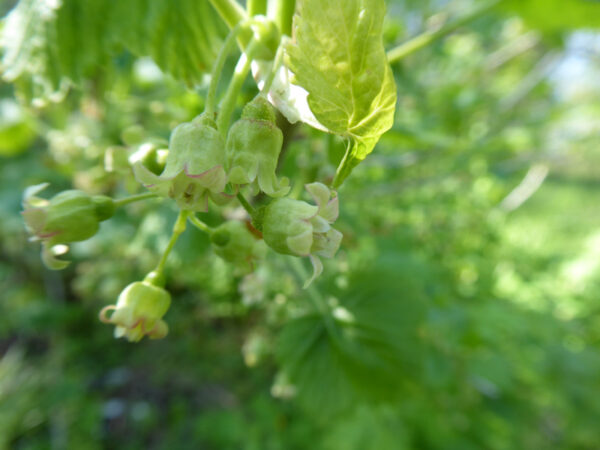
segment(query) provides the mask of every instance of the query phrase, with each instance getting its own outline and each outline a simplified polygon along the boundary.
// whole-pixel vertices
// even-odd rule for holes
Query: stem
[[[267,97],[277,72],[282,64],[283,58],[283,45],[280,44],[277,50],[273,64],[273,66],[267,78],[266,78],[262,88],[262,93]]]
[[[155,198],[159,196],[158,195],[153,193],[145,193],[143,194],[139,194],[128,197],[127,197],[120,199],[114,200],[114,203],[115,207],[119,207],[127,204],[151,198]]]
[[[275,20],[282,34],[286,35],[291,36],[293,15],[295,11],[296,0],[277,0],[276,7],[275,16]]]
[[[210,2],[216,10],[220,16],[230,29],[232,29],[239,23],[247,19],[246,13],[239,3],[234,0],[210,0]]]
[[[190,212],[186,210],[181,210],[174,225],[172,235],[168,244],[159,262],[156,267],[155,272],[162,274],[169,255],[175,244],[180,235],[185,231],[187,218]]]
[[[387,52],[388,63],[394,63],[440,39],[460,27],[472,21],[485,13],[498,4],[501,0],[491,0],[474,9],[468,13],[434,31],[426,31],[421,34],[398,46]]]
[[[250,204],[240,191],[238,192],[236,197],[244,208],[252,218],[256,215],[256,211]]]
[[[257,15],[265,15],[267,10],[267,0],[247,0],[247,12],[250,17]]]
[[[214,115],[216,107],[216,95],[221,73],[222,73],[224,65],[229,54],[233,49],[235,45],[236,39],[241,29],[241,24],[238,23],[230,32],[224,42],[214,63],[211,74],[211,79],[206,101],[205,112],[210,118]]]
[[[221,110],[217,122],[218,128],[225,139],[236,101],[243,84],[250,70],[252,55],[257,44],[253,39],[248,46],[246,52],[242,53],[235,69],[234,73],[227,90],[225,97],[221,106]]]
[[[188,220],[197,228],[202,231],[210,235],[212,232],[212,228],[199,219],[194,215],[193,214],[189,216],[188,215]]]
[[[348,141],[346,151],[336,170],[335,176],[331,183],[331,188],[336,189],[341,185],[342,175],[342,169],[345,165],[345,163],[349,156],[351,151],[352,143],[351,141]]]

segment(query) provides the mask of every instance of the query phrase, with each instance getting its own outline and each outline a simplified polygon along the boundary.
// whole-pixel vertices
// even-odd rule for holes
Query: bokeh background
[[[342,249],[314,286],[333,311],[329,326],[310,311],[311,303],[284,258],[271,254],[253,275],[240,277],[211,251],[207,237],[189,228],[170,259],[168,288],[174,301],[166,317],[171,331],[166,339],[133,344],[112,338],[112,329],[98,322],[97,313],[106,304],[113,303],[124,286],[151,270],[167,241],[176,212],[170,202],[131,204],[105,224],[95,238],[71,247],[72,264],[64,272],[47,271],[40,262],[38,244],[28,242],[20,213],[23,188],[49,180],[49,193],[72,188],[119,197],[140,191],[130,172],[109,171],[105,151],[129,152],[144,140],[167,139],[173,126],[202,112],[205,83],[195,92],[162,72],[152,60],[121,53],[67,92],[61,102],[30,105],[18,99],[20,86],[0,81],[0,449],[370,449],[599,449],[600,442],[600,54],[599,15],[576,12],[591,2],[526,0],[520,9],[496,9],[461,27],[447,37],[393,65],[399,95],[394,126],[340,190]],[[479,4],[468,0],[389,0],[384,43],[389,49],[427,29],[434,29]],[[282,170],[297,184],[331,175],[342,143],[306,127],[283,124],[288,140]],[[249,81],[243,94],[248,100],[257,92]],[[16,3],[0,0],[2,16]],[[208,223],[220,222],[216,209],[207,216]]]

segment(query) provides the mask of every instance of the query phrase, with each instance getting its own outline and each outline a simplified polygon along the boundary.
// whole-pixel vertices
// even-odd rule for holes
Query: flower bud
[[[227,179],[224,169],[225,158],[223,141],[213,120],[203,114],[191,122],[181,124],[174,129],[170,137],[169,150],[164,170],[159,176],[154,173],[140,161],[134,163],[134,172],[137,180],[149,190],[162,196],[173,198],[181,209],[204,212],[208,210],[208,200],[209,196],[216,201],[222,200]]]
[[[338,199],[336,193],[320,183],[312,183],[305,186],[315,201],[316,207],[305,202],[288,198],[276,199],[265,208],[262,220],[262,230],[265,243],[279,253],[297,256],[309,256],[313,267],[313,276],[306,282],[305,288],[318,276],[322,273],[323,266],[318,256],[329,258],[333,257],[339,248],[342,238],[342,233],[331,227],[337,218],[339,209]]]
[[[253,235],[244,223],[237,221],[228,221],[213,230],[211,234],[211,242],[215,253],[226,261],[234,265],[240,274],[246,274],[253,271],[255,263],[264,257],[266,249],[264,243]]]
[[[275,115],[272,107],[264,97],[258,95],[253,101],[247,104],[244,108],[241,119],[234,123],[229,131],[226,145],[229,170],[229,181],[236,185],[242,185],[257,182],[260,190],[273,197],[281,197],[289,191],[288,180],[284,179],[279,183],[276,176],[277,164],[283,141],[282,131],[275,125]]]
[[[146,335],[152,339],[159,339],[165,337],[168,333],[168,326],[162,319],[169,307],[171,302],[170,294],[163,288],[164,282],[163,277],[155,272],[150,272],[143,281],[131,283],[119,295],[116,305],[110,305],[103,308],[100,312],[99,317],[102,322],[117,325],[113,335],[117,338],[124,337],[131,342],[138,342]],[[111,316],[107,317],[108,311],[113,311]]]
[[[100,222],[113,216],[115,209],[115,204],[111,198],[104,196],[92,196],[78,190],[69,190],[61,192],[49,200],[37,197],[36,194],[45,188],[49,184],[46,183],[30,187],[25,191],[23,205],[24,209],[22,213],[28,230],[32,235],[31,240],[39,240],[43,242],[42,258],[45,264],[52,269],[61,269],[67,266],[68,262],[56,259],[55,255],[63,253],[68,249],[64,244],[89,239],[97,233]]]

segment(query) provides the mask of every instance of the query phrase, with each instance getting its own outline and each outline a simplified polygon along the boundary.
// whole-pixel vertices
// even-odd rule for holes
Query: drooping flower
[[[169,308],[171,301],[170,294],[163,288],[164,282],[163,278],[155,272],[151,272],[141,281],[132,283],[125,288],[119,296],[116,305],[108,305],[101,310],[99,316],[102,322],[116,325],[114,333],[116,338],[124,337],[131,342],[139,342],[145,335],[154,340],[165,337],[168,333],[168,326],[162,318]],[[112,314],[108,317],[110,310]]]
[[[89,239],[97,233],[100,222],[113,216],[115,209],[115,204],[111,198],[99,195],[93,196],[78,190],[67,190],[56,195],[49,200],[38,197],[38,193],[49,185],[45,183],[27,188],[24,194],[23,204],[24,210],[22,214],[28,230],[32,234],[31,241],[42,241],[42,259],[47,267],[57,270],[66,267],[70,262],[57,259],[56,256],[64,253],[69,249],[65,244]]]
[[[257,183],[259,189],[271,197],[281,197],[289,191],[288,179],[283,179],[279,182],[276,176],[276,170],[284,136],[275,123],[275,114],[272,107],[265,98],[259,95],[244,107],[241,119],[234,123],[229,131],[226,144],[229,173],[229,181],[235,185],[245,185],[251,183]]]
[[[169,152],[164,170],[160,175],[156,175],[140,161],[134,164],[134,172],[137,180],[149,190],[162,196],[173,198],[181,209],[193,211],[204,212],[208,210],[208,197],[220,203],[226,198],[224,192],[227,179],[224,168],[225,162],[225,146],[213,120],[204,114],[190,122],[181,124],[174,129],[170,137]]]
[[[303,201],[287,198],[275,199],[264,210],[262,221],[262,230],[265,243],[279,253],[297,256],[308,256],[313,266],[313,276],[306,282],[305,288],[318,276],[322,273],[323,267],[319,257],[332,258],[340,246],[343,234],[331,226],[338,217],[339,205],[337,194],[321,183],[315,182],[305,186],[315,201],[316,206]]]

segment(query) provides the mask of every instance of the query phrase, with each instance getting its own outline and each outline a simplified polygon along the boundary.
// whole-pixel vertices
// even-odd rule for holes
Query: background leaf
[[[399,259],[396,255],[393,266],[385,264],[385,257],[377,264],[354,274],[345,298],[332,308],[330,317],[312,313],[290,321],[283,330],[279,340],[278,353],[284,374],[298,389],[299,401],[310,411],[325,417],[347,410],[367,401],[388,401],[396,396],[401,386],[420,371],[419,355],[422,343],[419,337],[419,329],[423,324],[426,304],[424,279],[414,276],[414,270],[423,269],[423,265],[411,258]]]
[[[150,56],[163,71],[191,86],[201,81],[202,74],[209,69],[227,29],[207,0],[198,1],[190,0],[165,1],[135,0],[120,2],[112,2],[105,0],[78,0],[48,1],[21,0],[7,17],[2,32],[2,68],[4,80],[16,83],[26,98],[40,102],[49,99],[61,99],[70,83],[79,83],[101,70],[106,77],[117,65],[108,61],[127,50],[137,56]]]
[[[500,4],[503,8],[515,12],[522,16],[530,26],[549,32],[557,32],[567,31],[579,28],[596,28],[600,27],[600,2],[592,0],[508,0]]]

